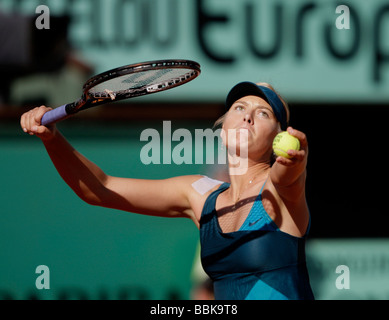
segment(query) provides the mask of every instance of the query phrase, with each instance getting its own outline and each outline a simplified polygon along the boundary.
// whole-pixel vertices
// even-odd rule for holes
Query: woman
[[[75,150],[70,145],[54,126],[46,127],[39,125],[43,114],[51,109],[41,106],[21,115],[21,126],[25,132],[40,138],[60,175],[79,197],[90,204],[142,214],[169,217],[186,217],[192,220],[200,230],[202,265],[213,281],[216,299],[313,299],[305,259],[305,236],[309,228],[309,213],[305,197],[305,187],[308,147],[305,134],[287,126],[289,112],[286,104],[269,85],[241,82],[231,89],[226,100],[227,113],[217,122],[223,127],[222,133],[233,131],[237,135],[222,134],[223,142],[228,150],[230,178],[230,184],[195,175],[175,177],[163,180],[146,180],[114,177],[107,175],[98,167]],[[288,150],[290,159],[279,157],[272,161],[272,142],[277,133],[286,130],[300,140],[301,150]],[[245,170],[236,170],[236,163],[246,163]]]

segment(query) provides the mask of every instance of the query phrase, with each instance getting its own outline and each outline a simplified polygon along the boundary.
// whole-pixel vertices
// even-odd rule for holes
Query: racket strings
[[[179,85],[189,81],[199,74],[193,69],[173,68],[165,68],[167,69],[162,69],[142,71],[121,76],[101,82],[97,85],[91,88],[88,93],[92,98],[100,98],[119,99],[131,96],[135,96],[165,90],[170,87]]]

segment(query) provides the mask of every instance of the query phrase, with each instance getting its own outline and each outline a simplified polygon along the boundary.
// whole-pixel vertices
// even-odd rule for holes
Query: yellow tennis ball
[[[278,156],[281,156],[286,158],[290,158],[290,157],[287,153],[287,151],[291,149],[294,150],[299,150],[300,148],[300,141],[295,137],[291,135],[286,131],[284,131],[276,135],[273,141],[273,149],[274,153]]]

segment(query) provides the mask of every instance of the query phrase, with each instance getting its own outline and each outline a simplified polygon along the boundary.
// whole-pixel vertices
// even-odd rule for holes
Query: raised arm
[[[191,218],[196,222],[190,203],[191,193],[191,184],[196,178],[192,176],[187,176],[161,180],[146,180],[114,177],[107,175],[96,165],[74,149],[54,126],[49,127],[41,126],[40,121],[44,113],[51,109],[42,106],[25,113],[21,118],[21,128],[27,133],[38,136],[42,141],[55,167],[63,179],[81,199],[90,204],[143,214],[170,217],[175,217],[179,216]]]
[[[291,127],[288,127],[287,132],[300,140],[300,151],[293,150],[289,150],[288,154],[292,157],[289,159],[279,156],[276,160],[271,169],[270,178],[278,193],[283,199],[290,201],[296,201],[305,200],[305,191],[306,169],[308,153],[308,145],[306,136],[303,132],[296,130]]]
[[[277,157],[276,161],[271,168],[270,177],[271,183],[277,195],[279,211],[280,216],[277,220],[281,230],[296,236],[302,236],[306,233],[309,223],[309,211],[306,199],[305,189],[306,181],[306,170],[308,151],[308,144],[305,134],[290,127],[286,130],[292,135],[299,139],[300,143],[300,151],[289,150],[288,154],[292,157],[289,159],[282,157]]]

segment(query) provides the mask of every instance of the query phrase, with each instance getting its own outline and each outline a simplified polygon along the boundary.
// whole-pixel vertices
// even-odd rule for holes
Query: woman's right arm
[[[191,208],[191,184],[199,177],[191,176],[186,176],[160,180],[149,180],[113,177],[105,174],[100,168],[77,151],[70,144],[54,126],[45,127],[40,125],[40,121],[44,113],[51,109],[42,106],[34,109],[22,115],[21,120],[21,128],[27,133],[38,136],[42,141],[55,167],[63,179],[81,199],[90,204],[143,214],[170,217],[187,217],[199,224]]]

